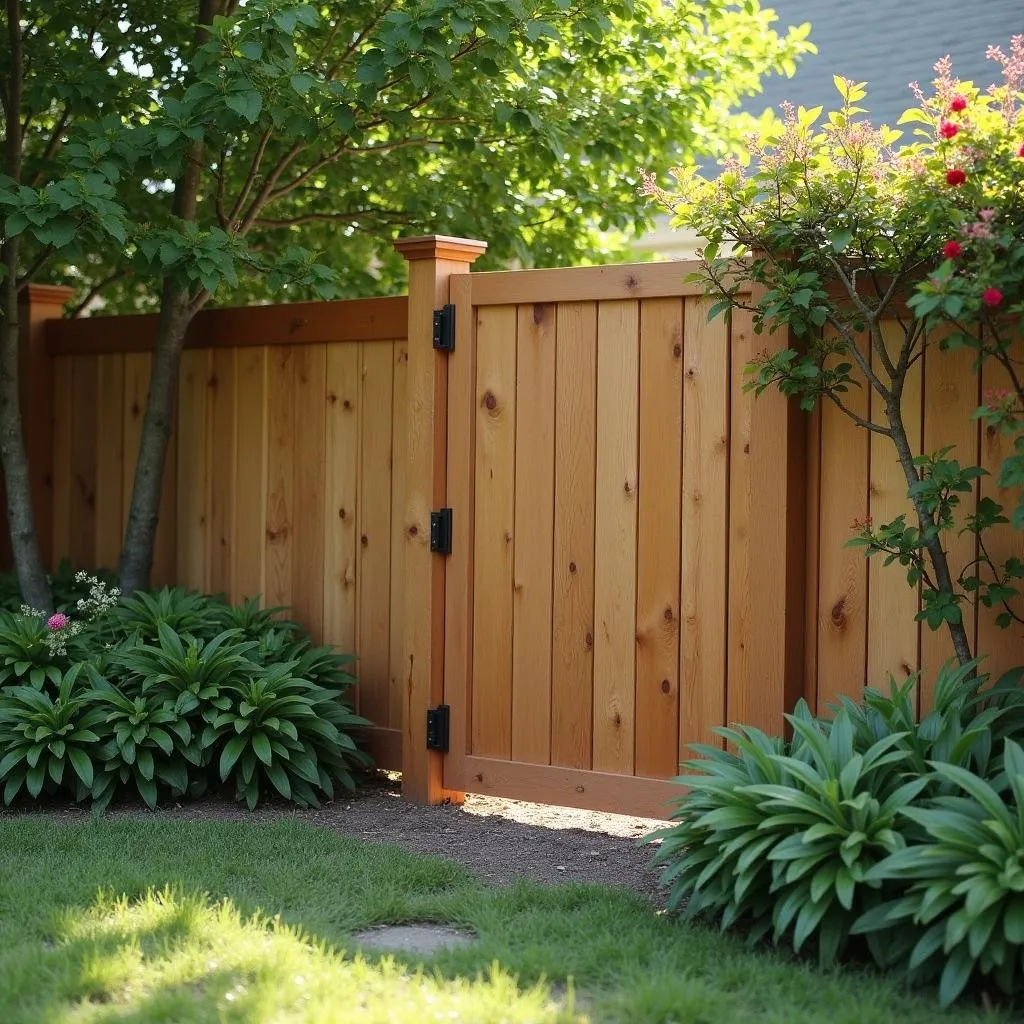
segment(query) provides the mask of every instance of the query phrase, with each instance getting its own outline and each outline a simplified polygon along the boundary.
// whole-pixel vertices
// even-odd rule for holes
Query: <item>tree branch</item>
[[[70,310],[69,317],[78,319],[88,306],[107,286],[128,275],[128,269],[124,268],[114,272],[93,285],[87,292],[83,299]]]

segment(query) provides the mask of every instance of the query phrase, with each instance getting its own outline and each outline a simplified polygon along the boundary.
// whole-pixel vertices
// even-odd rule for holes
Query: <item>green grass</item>
[[[136,820],[65,826],[34,819],[0,821],[0,1018],[5,1024],[247,1022],[517,1022],[615,1021],[624,1024],[731,1024],[735,1022],[899,1024],[1011,1020],[1010,1016],[962,1010],[940,1015],[930,994],[907,995],[895,981],[849,971],[822,972],[769,954],[752,952],[736,941],[656,915],[643,900],[626,891],[590,886],[547,888],[525,883],[488,889],[453,863],[356,841],[290,820],[273,824]],[[448,922],[475,930],[481,942],[422,961],[358,954],[349,936],[368,925],[414,920]]]

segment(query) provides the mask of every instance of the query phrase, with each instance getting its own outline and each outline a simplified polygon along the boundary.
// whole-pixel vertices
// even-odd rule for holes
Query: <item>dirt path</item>
[[[486,882],[503,883],[522,876],[546,884],[589,882],[627,887],[656,900],[656,877],[647,868],[652,848],[637,846],[637,841],[662,823],[646,819],[469,795],[464,807],[446,806],[423,807],[402,802],[396,781],[382,777],[356,794],[324,805],[320,810],[299,810],[286,805],[266,804],[252,812],[228,799],[211,797],[158,809],[154,815],[169,819],[273,820],[289,816],[369,842],[392,843],[420,852],[444,856],[464,864]],[[34,810],[15,808],[0,814],[40,813],[62,821],[84,821],[90,812],[81,808],[65,806]],[[127,803],[109,810],[112,818],[152,813]]]

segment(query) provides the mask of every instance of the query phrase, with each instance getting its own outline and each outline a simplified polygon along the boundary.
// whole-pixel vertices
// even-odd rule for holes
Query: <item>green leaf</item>
[[[219,764],[219,770],[222,781],[226,780],[239,757],[247,745],[249,739],[245,736],[233,736],[226,744],[221,756]]]
[[[68,747],[68,756],[76,773],[86,787],[92,787],[94,776],[94,770],[92,760],[86,752],[75,746]]]
[[[266,765],[271,764],[273,757],[270,743],[268,738],[263,731],[256,731],[252,736],[252,748],[258,758]]]

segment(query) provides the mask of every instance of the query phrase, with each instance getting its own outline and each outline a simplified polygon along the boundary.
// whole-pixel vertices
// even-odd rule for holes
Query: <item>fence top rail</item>
[[[199,313],[189,327],[185,344],[187,348],[225,348],[291,344],[398,340],[407,337],[408,296],[207,309]],[[152,351],[156,334],[157,314],[133,314],[48,321],[47,342],[50,355],[125,353]]]
[[[698,261],[661,262],[477,273],[471,275],[473,304],[478,306],[508,304],[655,298],[705,295],[708,289],[702,281],[688,281],[688,277],[701,268]]]

